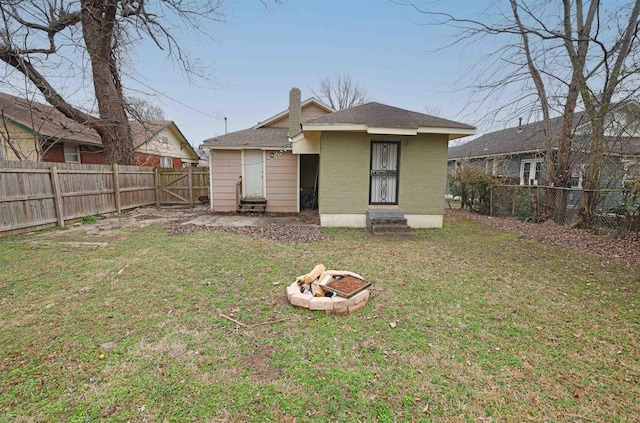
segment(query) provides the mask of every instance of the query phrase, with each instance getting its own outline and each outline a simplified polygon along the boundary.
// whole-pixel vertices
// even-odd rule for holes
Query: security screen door
[[[369,203],[373,205],[383,205],[387,204],[394,205],[398,204],[398,186],[400,147],[400,142],[390,142],[372,141],[371,146],[370,192]]]

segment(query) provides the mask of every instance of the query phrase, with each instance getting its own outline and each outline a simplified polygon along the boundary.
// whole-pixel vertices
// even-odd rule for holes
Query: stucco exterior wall
[[[420,135],[415,137],[401,137],[401,152],[399,200],[399,208],[406,214],[431,215],[443,215],[445,206],[446,174],[448,147],[447,135]]]
[[[364,215],[370,209],[369,202],[370,147],[372,141],[401,141],[400,148],[398,206],[387,206],[414,216],[443,216],[445,204],[444,199],[446,180],[447,154],[448,141],[446,135],[392,136],[371,135],[364,133],[326,132],[321,135],[320,152],[320,181],[319,204],[320,214],[331,216],[340,215],[349,216],[359,223],[365,219],[354,215]]]
[[[210,159],[211,166],[210,167],[212,186],[211,186],[213,210],[224,212],[235,211],[237,207],[236,200],[236,184],[242,174],[241,157],[241,150],[213,150]]]
[[[136,152],[143,154],[177,158],[187,162],[197,163],[199,158],[194,156],[190,149],[182,143],[182,138],[172,127],[164,128],[164,129],[154,136],[148,141],[137,148]],[[173,167],[182,167],[181,165]]]
[[[358,133],[326,132],[321,135],[320,154],[319,192],[318,196],[319,212],[323,214],[365,214],[368,208],[369,173],[370,161],[370,147],[371,135]]]
[[[15,125],[10,122],[6,122],[6,128],[4,124],[0,125],[0,159],[7,160],[19,160],[19,159],[9,144],[9,140],[13,147],[30,161],[36,161],[37,157],[36,142],[34,134]]]
[[[268,159],[271,153],[267,151],[266,154],[267,159],[266,164],[266,186],[267,212],[294,212],[298,211],[298,183],[297,178],[298,160],[298,156],[288,151],[272,159]]]

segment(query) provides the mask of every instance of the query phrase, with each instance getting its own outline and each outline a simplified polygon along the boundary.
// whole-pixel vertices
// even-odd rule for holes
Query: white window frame
[[[173,161],[172,157],[165,156],[161,156],[160,159],[160,167],[163,168],[172,168],[173,166]]]
[[[522,159],[520,169],[520,185],[538,185],[539,181],[535,179],[536,171],[538,166],[540,166],[540,174],[542,171],[542,165],[544,162],[544,158],[533,158],[531,159]],[[529,175],[525,178],[524,172],[525,170],[525,164],[530,164],[529,171]]]
[[[63,143],[63,151],[65,163],[81,163],[81,159],[79,146],[76,144]]]
[[[584,164],[580,165],[572,166],[570,170],[570,180],[577,177],[578,179],[578,184],[575,186],[571,186],[571,188],[578,189],[582,189],[583,185],[583,176],[586,168],[586,164]],[[577,176],[576,173],[580,173]]]
[[[497,172],[498,166],[498,160],[495,158],[491,159],[485,159],[485,173],[490,174],[493,176],[497,176],[498,174],[498,170]]]

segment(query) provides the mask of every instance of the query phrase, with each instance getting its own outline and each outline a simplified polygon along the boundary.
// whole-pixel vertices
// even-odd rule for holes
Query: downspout
[[[209,191],[209,201],[210,209],[213,213],[214,209],[214,203],[213,199],[214,194],[213,187],[214,189],[213,178],[213,151],[210,147],[209,150],[209,182],[210,186]]]

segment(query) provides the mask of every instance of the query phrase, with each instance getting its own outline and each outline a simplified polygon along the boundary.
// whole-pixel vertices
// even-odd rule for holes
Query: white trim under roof
[[[278,150],[289,151],[293,149],[290,147],[270,147],[248,146],[218,146],[220,145],[212,146],[208,146],[207,144],[206,148],[210,150],[262,150],[266,151],[271,150],[280,151]]]
[[[448,134],[450,140],[476,134],[476,128],[458,128],[436,127],[399,128],[389,127],[371,127],[366,124],[347,124],[343,123],[327,124],[306,124],[302,123],[303,132],[314,131],[338,131],[361,132],[366,132],[370,134],[383,135],[407,135],[411,136],[419,134]]]
[[[254,126],[250,129],[257,129],[268,125],[288,115],[290,110],[288,108],[283,111],[261,122],[259,122]],[[325,110],[329,113],[337,112],[333,108],[323,103],[319,100],[313,97],[301,102],[301,109],[312,103],[314,103],[319,107]]]

